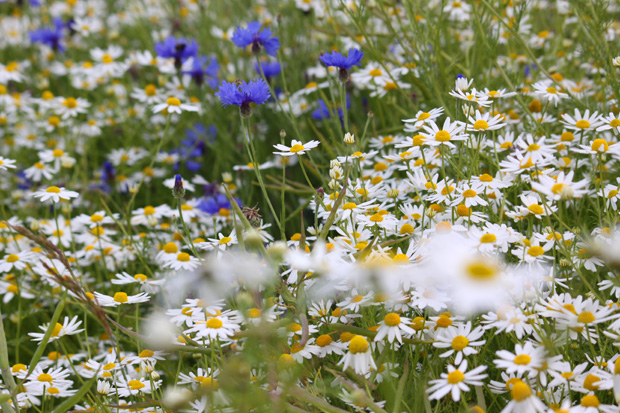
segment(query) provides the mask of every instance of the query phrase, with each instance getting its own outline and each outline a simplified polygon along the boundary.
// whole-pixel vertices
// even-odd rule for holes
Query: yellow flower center
[[[177,255],[177,260],[183,262],[187,262],[191,259],[189,254],[184,252],[182,252]]]
[[[150,84],[146,86],[144,90],[146,95],[148,96],[152,96],[156,95],[157,90],[155,86],[156,85]]]
[[[332,338],[328,335],[325,334],[320,336],[316,339],[316,343],[319,347],[323,347],[327,346],[333,342]]]
[[[42,382],[46,382],[50,383],[53,381],[53,377],[49,374],[45,373],[38,375],[38,381]]]
[[[539,215],[544,213],[544,211],[543,207],[537,204],[533,204],[529,206],[528,205],[528,210],[534,214]]]
[[[113,299],[114,301],[122,304],[128,302],[128,296],[126,293],[122,292],[117,292],[116,294],[115,292]]]
[[[589,374],[585,379],[584,382],[583,387],[588,390],[590,391],[594,391],[598,390],[600,384],[595,384],[601,381],[600,377],[597,376],[593,374]]]
[[[531,362],[531,358],[529,355],[525,354],[521,354],[521,355],[516,356],[514,360],[514,364],[519,365],[527,365]]]
[[[222,327],[223,326],[223,322],[219,319],[215,318],[210,318],[212,319],[207,320],[206,324],[207,328],[216,329],[218,329]]]
[[[113,59],[110,55],[111,54],[105,53],[102,57],[102,62],[106,64],[108,64],[113,63],[114,60]]]
[[[143,282],[147,280],[149,278],[144,274],[136,274],[134,277],[135,280],[141,282]]]
[[[456,351],[460,351],[467,347],[469,343],[469,341],[467,337],[460,335],[458,335],[453,339],[451,344],[452,348]]]
[[[470,189],[467,190],[463,192],[463,196],[466,198],[471,198],[476,196],[477,194],[476,192]]]
[[[390,313],[385,316],[384,321],[385,325],[392,327],[397,326],[401,323],[401,320],[399,315],[395,313]]]
[[[580,120],[576,122],[575,126],[580,129],[586,129],[590,127],[590,124],[588,120]]]
[[[620,119],[613,119],[609,124],[610,127],[620,127]]]
[[[352,354],[356,354],[363,353],[367,352],[369,348],[369,344],[367,340],[363,336],[357,335],[350,340],[349,345],[349,350]]]
[[[609,146],[606,140],[604,139],[598,138],[600,139],[595,139],[592,144],[591,149],[596,152],[607,152],[609,148]]]
[[[594,315],[590,312],[589,311],[585,311],[581,313],[580,313],[578,317],[578,321],[579,323],[588,324],[594,322],[596,319]]]
[[[71,97],[68,98],[67,98],[63,101],[62,105],[70,109],[78,107],[77,106],[77,102],[75,98]]]
[[[552,188],[552,192],[555,194],[560,194],[565,185],[561,183],[556,183],[558,184],[554,184]]]
[[[10,254],[6,259],[7,262],[9,263],[13,263],[19,260],[19,256],[15,254]]]
[[[475,262],[466,266],[466,272],[469,277],[475,280],[480,281],[487,281],[493,279],[497,274],[497,268],[485,262]]]
[[[177,107],[181,105],[181,104],[180,100],[174,97],[171,97],[167,99],[166,104],[170,106],[177,106]]]
[[[63,325],[59,323],[56,323],[52,332],[51,336],[54,337],[58,337],[58,336],[63,328]]]
[[[532,246],[528,248],[527,253],[531,256],[536,257],[540,256],[544,254],[544,250],[542,247],[538,246]]]
[[[129,388],[132,390],[139,390],[145,387],[145,384],[138,380],[130,380],[128,383]]]
[[[439,142],[445,142],[450,141],[451,137],[450,133],[444,130],[441,130],[437,132],[435,136],[435,140]]]
[[[303,145],[299,144],[295,144],[290,148],[290,152],[293,153],[297,153],[304,150],[305,149]]]
[[[489,126],[487,121],[483,120],[478,120],[473,124],[474,129],[479,130],[484,130],[488,129]]]
[[[223,238],[219,240],[219,244],[222,245],[224,245],[229,243],[233,240],[232,239],[231,237],[223,237]]]
[[[426,112],[424,112],[420,114],[417,119],[418,121],[422,121],[427,119],[431,117],[431,114]]]
[[[518,402],[520,402],[528,398],[532,395],[532,391],[528,385],[523,382],[524,381],[519,380],[518,382],[514,383],[511,392],[512,399]]]
[[[448,374],[447,380],[449,384],[456,384],[464,380],[465,378],[464,374],[458,370],[456,370],[449,373]]]
[[[178,248],[176,244],[171,242],[166,244],[165,244],[163,248],[164,252],[168,254],[176,253],[178,252]]]
[[[483,243],[492,243],[496,241],[497,239],[495,235],[494,234],[487,233],[483,235],[482,235],[480,239],[480,242]]]
[[[55,186],[51,186],[46,189],[46,192],[51,193],[59,193],[61,192],[60,188],[59,188]]]
[[[546,89],[547,93],[552,94],[557,94],[558,92],[556,88],[552,87],[549,87]]]
[[[380,69],[374,68],[376,69],[372,69],[369,73],[370,76],[377,77],[382,75],[382,71]]]
[[[594,395],[587,395],[582,398],[580,405],[584,407],[593,407],[598,408],[600,404],[599,399]]]
[[[154,356],[154,352],[152,350],[146,349],[141,352],[140,352],[138,356],[141,358],[147,358],[152,357]]]

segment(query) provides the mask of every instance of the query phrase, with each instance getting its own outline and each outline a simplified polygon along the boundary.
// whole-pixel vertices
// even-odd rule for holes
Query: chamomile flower
[[[116,307],[125,304],[132,304],[146,302],[150,301],[150,296],[146,293],[143,292],[133,296],[121,291],[122,292],[117,292],[112,296],[108,296],[95,291],[94,297],[99,305],[106,307]]]
[[[448,116],[444,122],[441,130],[434,121],[430,121],[423,126],[424,132],[419,133],[426,138],[425,144],[433,146],[446,145],[452,148],[456,146],[451,142],[456,141],[466,140],[469,135],[462,133],[465,129],[465,125],[461,122],[457,121],[452,122]]]
[[[574,109],[574,117],[566,113],[562,115],[562,122],[567,129],[573,130],[579,132],[590,132],[596,130],[601,125],[600,118],[601,118],[597,111],[591,114],[589,109],[586,109],[582,116],[580,109]]]
[[[473,116],[469,116],[468,119],[469,123],[467,126],[468,131],[484,132],[490,130],[496,130],[500,129],[506,125],[506,123],[502,123],[503,115],[496,115],[492,117],[490,113],[481,113],[478,109]]]
[[[169,96],[164,103],[160,103],[154,106],[151,110],[155,113],[160,113],[165,111],[166,114],[170,114],[175,113],[180,114],[184,111],[191,112],[198,112],[199,108],[197,105],[193,104],[184,103],[179,99],[173,96]]]
[[[441,354],[440,357],[448,357],[456,353],[454,364],[460,364],[464,356],[469,356],[473,354],[477,354],[478,350],[474,348],[485,344],[487,340],[480,340],[484,333],[483,329],[479,326],[472,330],[472,325],[470,321],[465,324],[456,326],[450,326],[446,329],[436,336],[433,346],[439,348],[448,348],[449,350]]]
[[[534,93],[542,97],[544,100],[554,104],[555,107],[563,99],[567,98],[568,96],[564,91],[557,89],[553,82],[549,80],[536,82],[533,86],[535,90]]]
[[[81,325],[82,321],[78,320],[78,316],[74,316],[71,320],[67,317],[65,317],[63,323],[55,323],[50,337],[48,342],[54,341],[66,335],[75,335],[85,330],[77,328]],[[42,341],[46,333],[29,333],[28,335],[32,337],[32,341]],[[49,325],[44,325],[39,327],[39,328],[45,332],[49,329]]]
[[[381,341],[387,336],[388,342],[393,343],[395,339],[402,344],[402,334],[414,335],[415,331],[408,326],[411,322],[411,320],[396,313],[389,313],[384,317],[383,321],[379,322],[379,327],[377,330],[377,334],[374,338],[375,342]]]
[[[535,377],[538,373],[538,369],[542,366],[545,360],[546,352],[543,347],[536,347],[530,342],[526,342],[524,345],[516,344],[514,354],[506,350],[500,350],[496,353],[498,358],[493,362],[499,369],[505,369],[507,373],[515,372],[520,375],[527,374],[531,377]]]
[[[349,341],[348,348],[348,352],[343,357],[338,364],[342,364],[345,371],[350,365],[357,374],[364,375],[368,373],[371,368],[377,369],[375,362],[374,362],[368,341],[364,336],[356,335]]]
[[[5,171],[8,169],[12,169],[16,168],[15,164],[16,162],[15,160],[6,158],[0,156],[0,170],[4,170]]]
[[[441,378],[429,381],[430,386],[426,391],[430,393],[429,400],[437,400],[442,398],[448,394],[450,394],[453,401],[458,402],[461,397],[461,392],[466,392],[470,391],[470,386],[483,386],[482,380],[488,376],[484,372],[488,366],[481,365],[467,372],[468,363],[467,360],[463,360],[457,368],[452,365],[448,365],[448,373],[441,373]]]
[[[321,142],[312,140],[304,144],[300,141],[298,141],[293,139],[290,147],[280,144],[273,145],[273,147],[279,150],[272,153],[283,156],[292,156],[296,155],[299,156],[303,155],[310,150],[317,147]]]
[[[418,131],[426,122],[433,121],[443,114],[445,108],[441,107],[439,108],[434,108],[427,112],[421,110],[417,112],[414,118],[406,119],[401,120],[405,123],[405,132],[413,132]]]
[[[39,198],[41,202],[45,202],[51,200],[55,203],[62,201],[67,201],[72,198],[76,198],[80,195],[74,191],[67,190],[63,187],[50,186],[44,190],[37,191],[33,193],[34,198]]]

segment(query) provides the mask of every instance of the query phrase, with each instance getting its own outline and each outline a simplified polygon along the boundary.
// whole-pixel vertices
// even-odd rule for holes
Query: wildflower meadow
[[[0,413],[131,412],[219,412],[620,413],[620,113],[620,0],[0,0]]]

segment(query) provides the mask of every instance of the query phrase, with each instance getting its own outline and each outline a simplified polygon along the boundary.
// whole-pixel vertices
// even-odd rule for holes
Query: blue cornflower
[[[215,57],[211,56],[207,64],[207,56],[196,56],[186,65],[184,67],[188,66],[186,70],[182,70],[182,74],[187,74],[191,76],[193,81],[200,86],[206,81],[213,90],[217,87],[218,81],[217,77],[219,69],[219,65]]]
[[[244,81],[240,83],[230,83],[224,80],[220,86],[219,91],[214,95],[219,96],[223,106],[232,105],[236,105],[240,107],[241,115],[245,117],[251,116],[251,112],[250,103],[254,103],[258,105],[262,104],[269,99],[270,95],[269,85],[262,79],[256,79],[248,83]]]
[[[262,68],[262,72],[266,78],[270,78],[279,75],[281,72],[281,66],[279,62],[262,62],[260,68],[256,62],[255,67],[256,72],[260,74]]]
[[[232,206],[230,202],[226,196],[222,194],[216,194],[212,196],[203,197],[197,206],[201,210],[207,213],[212,215],[220,213],[223,210],[231,210]],[[241,206],[242,204],[238,198],[234,198],[238,205]]]
[[[198,50],[198,45],[196,41],[182,38],[175,38],[174,36],[170,36],[163,41],[155,44],[154,51],[160,56],[166,58],[174,58],[176,68],[180,69],[183,63],[191,57],[196,57]]]
[[[364,53],[357,49],[350,48],[346,57],[338,51],[334,51],[329,54],[327,53],[321,54],[319,58],[322,63],[328,67],[333,66],[339,68],[339,77],[343,82],[347,81],[349,77],[348,70],[355,66],[360,66]]]
[[[53,49],[64,53],[64,47],[61,43],[63,36],[63,30],[65,26],[62,19],[56,18],[54,21],[54,27],[48,27],[36,30],[30,33],[30,38],[31,42],[36,43],[42,43],[47,45]]]
[[[261,30],[261,23],[257,21],[253,21],[248,23],[246,28],[237,27],[231,39],[238,47],[244,48],[252,44],[252,51],[257,55],[261,50],[262,45],[265,49],[266,53],[274,57],[279,48],[279,39],[276,37],[271,37],[273,33],[268,27]]]
[[[316,120],[328,119],[331,117],[332,113],[326,103],[321,99],[317,100],[318,108],[312,112],[312,118]],[[341,125],[343,122],[343,112],[341,107],[335,109],[336,110],[340,119]],[[351,102],[348,93],[346,96],[346,101],[347,109],[350,110]]]

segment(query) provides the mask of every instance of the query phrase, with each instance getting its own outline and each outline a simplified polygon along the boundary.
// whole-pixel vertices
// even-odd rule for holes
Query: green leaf
[[[29,368],[28,375],[30,375],[40,359],[50,339],[55,326],[58,321],[63,310],[65,305],[66,291],[62,299],[59,303],[54,313],[47,330],[34,355],[30,362],[30,366]]]
[[[78,392],[55,408],[51,413],[64,413],[70,409],[76,404],[81,401],[92,385],[97,379],[97,374],[91,378],[91,379],[84,383]]]

